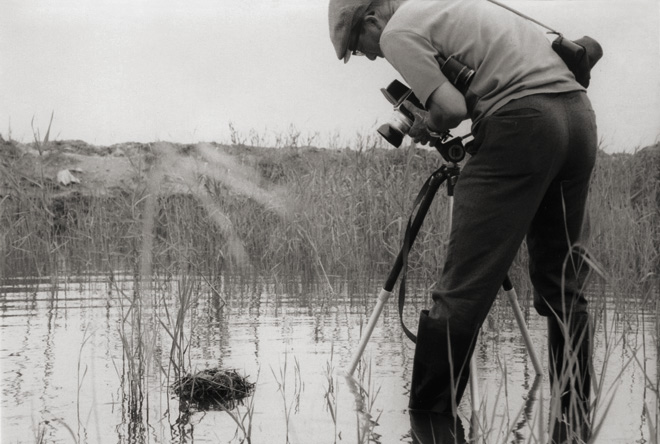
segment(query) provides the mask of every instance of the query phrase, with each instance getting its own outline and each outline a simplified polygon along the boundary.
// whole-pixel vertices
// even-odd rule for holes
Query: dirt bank
[[[282,182],[281,169],[286,164],[287,169],[301,170],[302,175],[317,167],[323,168],[327,161],[347,161],[337,151],[314,148],[270,148],[220,145],[215,143],[179,144],[161,142],[147,143],[126,142],[109,146],[95,146],[79,140],[56,141],[43,144],[6,141],[0,135],[0,198],[14,194],[46,191],[50,195],[99,195],[132,190],[141,185],[157,170],[159,178],[159,194],[187,193],[203,177],[210,177],[221,182],[238,193],[252,197],[261,202],[270,200],[273,196],[264,194],[264,189],[271,189]],[[634,175],[630,192],[631,200],[636,201],[650,197],[660,205],[660,143],[639,150],[634,154],[623,153],[611,154],[599,153],[601,165],[629,163]]]
[[[0,140],[0,167],[3,174],[0,175],[0,196],[10,195],[18,191],[36,191],[46,188],[49,192],[62,193],[102,194],[119,189],[127,190],[134,188],[156,162],[158,157],[153,144],[148,144],[128,142],[104,147],[95,146],[79,140],[72,140],[51,142],[44,145],[34,144],[25,144]],[[194,154],[194,150],[188,145],[167,144],[179,155],[186,157]],[[170,175],[176,171],[165,171]]]

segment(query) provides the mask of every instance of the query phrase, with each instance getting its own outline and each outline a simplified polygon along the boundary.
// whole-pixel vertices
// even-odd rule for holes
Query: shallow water
[[[400,328],[394,299],[389,302],[380,318],[356,377],[363,390],[341,374],[347,366],[376,300],[379,283],[352,284],[341,280],[313,284],[245,276],[226,278],[212,288],[203,281],[195,290],[196,299],[185,320],[186,366],[194,371],[210,367],[234,368],[257,384],[254,397],[231,413],[244,427],[254,443],[412,442],[410,419],[406,409],[414,348]],[[130,275],[70,277],[66,279],[6,279],[0,290],[0,359],[2,374],[2,443],[56,442],[106,443],[241,442],[245,434],[225,411],[194,412],[180,411],[179,402],[168,388],[172,380],[168,314],[176,314],[177,279],[156,284],[142,295],[140,310],[145,369],[140,385],[142,398],[131,397],[127,375],[129,360],[125,356],[120,327],[135,319],[136,309],[130,310],[134,284]],[[654,442],[649,435],[657,423],[658,351],[655,311],[645,312],[633,301],[621,305],[601,296],[597,308],[594,365],[602,391],[596,411],[597,424],[604,418],[597,443]],[[482,331],[476,354],[481,405],[479,417],[482,442],[537,442],[546,430],[549,394],[547,378],[534,387],[535,375],[529,356],[505,299],[497,301]],[[522,303],[536,352],[546,367],[545,321]],[[427,305],[425,291],[414,292],[406,309],[406,321],[414,331],[418,311]],[[459,407],[463,425],[470,430],[470,392]]]

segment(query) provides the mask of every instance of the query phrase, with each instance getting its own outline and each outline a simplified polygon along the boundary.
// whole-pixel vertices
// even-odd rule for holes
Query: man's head
[[[382,31],[395,9],[397,1],[389,0],[330,0],[329,7],[329,23],[330,37],[337,55],[340,60],[348,61],[351,55],[366,55],[370,60],[374,60],[378,56],[382,57],[379,42]]]

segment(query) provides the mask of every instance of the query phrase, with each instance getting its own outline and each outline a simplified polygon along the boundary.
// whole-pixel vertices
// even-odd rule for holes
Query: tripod
[[[449,212],[450,230],[453,213],[453,197],[454,187],[460,174],[460,167],[458,163],[465,157],[465,150],[462,143],[463,138],[457,137],[443,144],[445,137],[434,145],[447,163],[443,165],[431,175],[423,185],[414,202],[413,209],[417,208],[415,214],[409,219],[402,247],[387,278],[385,283],[378,296],[378,300],[347,370],[349,376],[353,374],[372,334],[378,319],[386,303],[392,295],[392,291],[400,274],[403,270],[399,296],[399,314],[404,332],[415,343],[416,337],[403,323],[402,314],[405,297],[405,284],[407,261],[408,254],[412,246],[431,205],[434,197],[442,183],[447,183],[447,194],[450,200]],[[535,351],[521,310],[518,303],[515,290],[508,276],[503,281],[502,287],[509,301],[533,365],[537,375],[542,375],[543,370]],[[480,405],[476,362],[473,355],[470,365],[470,386],[472,405],[475,410]]]

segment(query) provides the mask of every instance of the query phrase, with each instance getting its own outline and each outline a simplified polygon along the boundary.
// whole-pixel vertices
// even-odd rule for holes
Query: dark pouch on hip
[[[559,34],[557,38],[552,43],[552,48],[562,59],[569,69],[574,75],[578,83],[587,88],[590,82],[590,71],[602,56],[603,52],[601,45],[593,38],[586,36],[574,41],[568,39]]]

